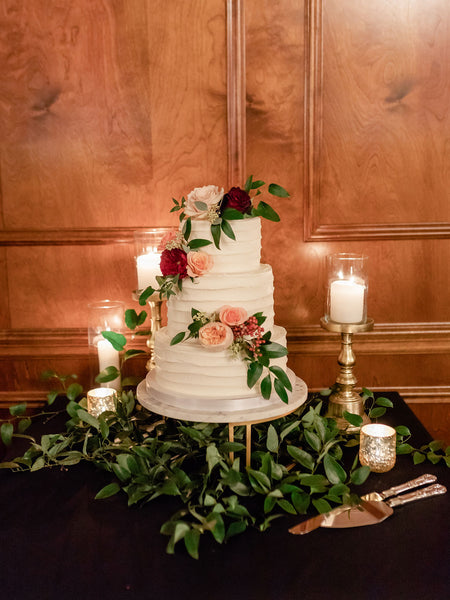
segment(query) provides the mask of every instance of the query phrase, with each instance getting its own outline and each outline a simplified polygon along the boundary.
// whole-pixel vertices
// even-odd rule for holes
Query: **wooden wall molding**
[[[450,322],[436,323],[396,323],[375,325],[374,331],[358,334],[355,339],[359,354],[440,354],[450,352]],[[0,358],[12,357],[79,356],[88,354],[87,330],[83,328],[68,328],[66,329],[40,329],[0,330]],[[288,332],[288,346],[291,354],[335,356],[339,343],[338,336],[324,330],[318,325],[307,325],[299,327],[290,328]],[[145,338],[139,337],[134,340],[133,345],[145,345]]]
[[[321,224],[319,214],[321,193],[320,178],[320,167],[322,151],[323,115],[323,7],[326,0],[307,0],[305,7],[305,100],[304,123],[304,156],[305,166],[304,189],[304,240],[308,242],[341,240],[396,239],[450,238],[450,222],[377,223],[369,224],[358,223],[342,224]]]
[[[49,246],[72,245],[102,245],[124,243],[133,243],[134,239],[133,236],[134,232],[140,230],[144,231],[147,228],[139,227],[119,227],[115,228],[91,228],[35,230],[6,230],[0,231],[0,246]]]

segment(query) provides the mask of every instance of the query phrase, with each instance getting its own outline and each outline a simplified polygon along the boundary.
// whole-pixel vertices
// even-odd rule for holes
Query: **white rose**
[[[208,211],[212,207],[216,206],[222,199],[224,194],[223,188],[219,189],[219,187],[214,185],[209,185],[193,189],[188,195],[184,212],[186,216],[201,220],[206,220]],[[195,202],[200,202],[204,204],[206,208],[199,207]]]

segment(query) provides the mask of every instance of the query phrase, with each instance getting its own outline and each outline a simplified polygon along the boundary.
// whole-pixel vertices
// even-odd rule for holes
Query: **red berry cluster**
[[[232,327],[235,342],[243,341],[244,336],[248,336],[254,338],[248,342],[248,350],[254,355],[255,359],[259,358],[262,354],[259,347],[265,342],[262,338],[264,332],[264,328],[258,325],[258,321],[255,316],[251,316],[248,320],[241,324]]]

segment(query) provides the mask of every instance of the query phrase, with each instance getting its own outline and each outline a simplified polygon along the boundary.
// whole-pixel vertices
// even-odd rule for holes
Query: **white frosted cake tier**
[[[229,223],[233,230],[236,239],[234,241],[222,233],[220,241],[220,250],[215,247],[214,243],[204,247],[199,249],[214,257],[214,265],[211,270],[211,273],[235,273],[252,271],[257,269],[260,263],[261,251],[261,219],[258,217],[246,219],[230,221]],[[209,221],[196,220],[192,219],[191,228],[190,240],[197,239],[204,239],[214,242],[210,231],[211,225]]]
[[[293,384],[293,391],[288,393],[289,401],[286,405],[274,393],[268,401],[258,395],[253,398],[237,398],[231,399],[227,397],[214,399],[193,397],[184,394],[180,395],[167,393],[159,388],[153,377],[153,370],[137,387],[137,397],[141,405],[151,411],[164,416],[177,419],[199,422],[228,423],[256,423],[275,419],[291,413],[302,405],[307,400],[307,385],[288,368],[287,373]]]
[[[182,292],[170,298],[167,305],[168,332],[171,338],[181,331],[185,331],[192,321],[191,311],[192,307],[208,314],[215,312],[224,305],[244,308],[250,316],[261,311],[267,318],[263,326],[265,331],[273,330],[274,318],[273,293],[274,289],[272,268],[268,265],[262,265],[258,264],[254,271],[238,273],[216,274],[209,273],[197,278],[193,281],[187,278],[183,282]]]
[[[200,345],[199,340],[191,339],[170,347],[171,337],[168,333],[167,328],[163,328],[155,333],[155,367],[147,376],[148,386],[157,385],[160,390],[173,394],[179,394],[187,397],[216,398],[245,398],[258,396],[258,385],[248,389],[247,382],[247,363],[239,358],[234,358],[228,349],[216,352],[207,349]],[[286,347],[286,330],[281,327],[275,326],[271,340]],[[286,371],[287,357],[286,356],[271,360],[271,366],[279,366]]]

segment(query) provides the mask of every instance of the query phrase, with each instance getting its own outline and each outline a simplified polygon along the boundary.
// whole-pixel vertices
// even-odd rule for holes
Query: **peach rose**
[[[224,324],[219,322],[210,322],[199,329],[199,340],[201,344],[209,350],[214,351],[220,351],[226,349],[232,344],[234,337],[231,328]]]
[[[214,260],[212,256],[204,252],[198,251],[190,251],[187,255],[187,272],[190,277],[202,276],[210,271],[214,264]]]
[[[212,207],[218,204],[222,200],[224,193],[223,188],[219,189],[217,186],[209,185],[193,189],[189,194],[188,194],[184,211],[185,215],[200,220],[206,220],[208,211]],[[201,202],[206,205],[206,209],[201,209],[194,203]]]
[[[166,248],[167,244],[171,242],[173,242],[178,241],[179,235],[180,232],[176,229],[174,229],[164,234],[158,246],[158,252],[162,253]]]
[[[219,318],[222,323],[231,327],[242,324],[247,320],[248,316],[247,312],[244,308],[228,306],[222,306],[219,310]]]

